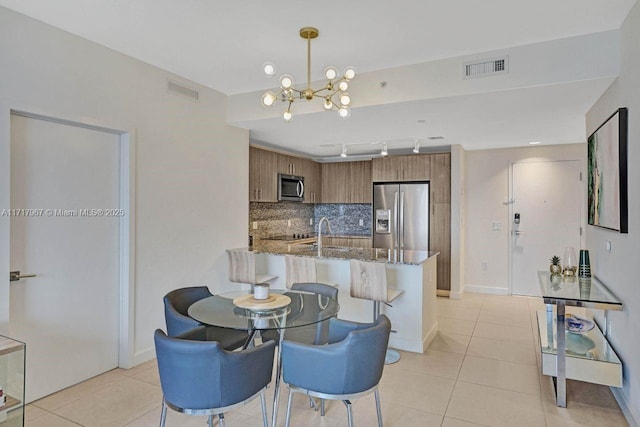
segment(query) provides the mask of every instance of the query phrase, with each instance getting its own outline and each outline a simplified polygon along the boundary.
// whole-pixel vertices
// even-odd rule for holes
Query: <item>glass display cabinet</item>
[[[0,335],[0,390],[2,390],[2,395],[0,398],[0,427],[13,427],[24,426],[25,374],[25,362],[26,344],[7,337]]]

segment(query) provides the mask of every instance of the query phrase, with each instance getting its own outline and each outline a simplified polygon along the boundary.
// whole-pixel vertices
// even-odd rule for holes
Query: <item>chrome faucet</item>
[[[317,245],[318,247],[318,251],[320,252],[322,248],[322,227],[323,221],[325,221],[327,225],[328,232],[332,234],[332,232],[329,221],[326,217],[322,217],[318,223],[318,241]]]

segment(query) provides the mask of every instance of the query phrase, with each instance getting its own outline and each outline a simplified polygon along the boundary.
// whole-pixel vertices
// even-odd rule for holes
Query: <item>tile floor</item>
[[[438,299],[439,333],[424,355],[402,352],[402,359],[395,365],[386,365],[380,388],[384,426],[420,427],[523,426],[626,426],[627,424],[608,387],[569,381],[568,408],[555,407],[551,380],[539,373],[539,347],[535,322],[535,310],[544,307],[539,299],[532,298],[466,294],[461,300]],[[118,426],[138,427],[159,425],[161,391],[155,362],[151,361],[129,370],[117,369],[27,405],[26,426],[31,427]],[[346,410],[340,402],[328,402],[325,418],[310,409],[305,396],[295,395],[291,426],[346,426]],[[261,427],[259,398],[247,405],[226,415],[227,426]],[[360,427],[376,425],[374,400],[372,395],[354,402],[354,423]],[[206,426],[206,418],[184,416],[169,410],[167,426]],[[287,391],[285,387],[281,393],[279,425],[283,425]],[[272,389],[267,398],[272,401]]]

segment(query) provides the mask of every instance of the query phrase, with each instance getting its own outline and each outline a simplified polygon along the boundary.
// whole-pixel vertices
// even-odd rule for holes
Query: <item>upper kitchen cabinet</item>
[[[395,156],[391,156],[376,158],[372,160],[372,182],[401,181],[425,181],[431,178],[430,174],[431,166],[430,155],[426,154],[422,155]]]
[[[277,202],[277,173],[280,155],[271,151],[263,150],[253,147],[249,147],[249,200],[253,202]]]
[[[304,176],[304,171],[306,164],[307,160],[299,157],[291,156],[283,154],[278,154],[278,165],[277,172],[279,173],[298,176]]]
[[[441,153],[439,154],[433,154],[429,155],[431,164],[431,195],[432,203],[451,203],[451,157],[450,153]]]
[[[372,203],[371,174],[371,161],[357,161],[352,162],[322,163],[322,203]]]
[[[302,168],[305,188],[304,197],[304,203],[321,203],[321,164],[308,159],[303,159]]]

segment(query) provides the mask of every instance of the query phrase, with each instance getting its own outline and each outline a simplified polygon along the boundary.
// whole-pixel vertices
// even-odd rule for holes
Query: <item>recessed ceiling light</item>
[[[530,144],[528,145],[537,145],[541,144],[541,141],[533,141],[528,143]]]
[[[431,136],[427,138],[430,140],[441,140],[445,138],[442,136]]]
[[[422,124],[426,123],[426,120],[424,119],[420,119],[416,121],[418,122],[416,123]]]

